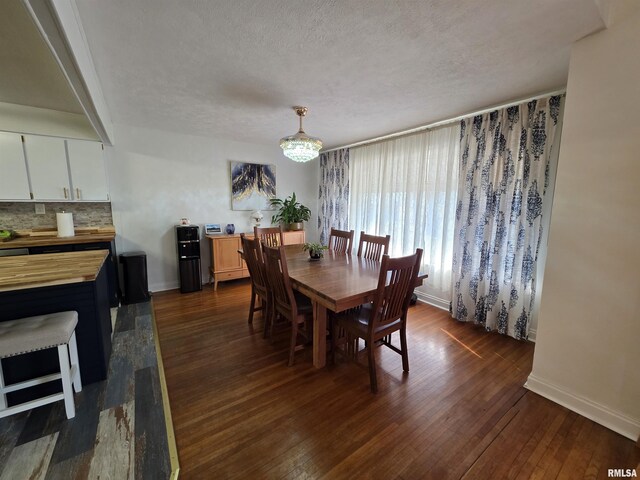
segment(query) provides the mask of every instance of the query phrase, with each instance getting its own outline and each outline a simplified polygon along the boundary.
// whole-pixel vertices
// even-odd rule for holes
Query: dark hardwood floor
[[[255,479],[381,478],[388,479],[607,478],[607,468],[638,468],[640,449],[632,441],[522,388],[532,365],[533,345],[483,331],[479,328],[450,319],[448,313],[423,304],[410,308],[408,346],[411,372],[403,374],[400,356],[386,348],[378,349],[379,394],[370,394],[367,366],[340,361],[319,371],[311,365],[311,347],[297,354],[295,366],[286,367],[288,332],[284,332],[272,342],[262,338],[262,317],[256,314],[253,327],[247,324],[250,288],[247,280],[219,284],[217,293],[207,286],[202,292],[181,295],[176,291],[155,294],[153,299],[180,459],[180,478]]]

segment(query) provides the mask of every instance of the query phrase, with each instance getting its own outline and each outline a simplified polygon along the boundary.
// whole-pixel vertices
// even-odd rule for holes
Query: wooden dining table
[[[339,254],[329,251],[324,253],[324,257],[319,260],[311,260],[308,253],[302,251],[302,245],[286,245],[285,249],[288,271],[293,287],[311,299],[313,310],[313,365],[317,368],[323,368],[326,362],[327,311],[332,311],[337,313],[372,301],[377,287],[381,263],[348,254]],[[420,272],[416,286],[422,285],[427,276],[425,272]]]

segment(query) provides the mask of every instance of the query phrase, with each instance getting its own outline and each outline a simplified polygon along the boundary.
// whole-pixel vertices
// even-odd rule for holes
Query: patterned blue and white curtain
[[[318,213],[318,228],[320,236],[320,244],[327,245],[331,228],[346,230],[348,223],[349,201],[349,149],[341,149],[320,154],[319,208]]]
[[[543,236],[543,202],[549,201],[550,161],[552,148],[560,139],[559,117],[564,96],[552,96],[466,119],[461,122],[461,161],[456,214],[456,235],[454,240],[452,316],[460,321],[473,321],[485,327],[519,339],[527,339],[535,295],[537,263]]]

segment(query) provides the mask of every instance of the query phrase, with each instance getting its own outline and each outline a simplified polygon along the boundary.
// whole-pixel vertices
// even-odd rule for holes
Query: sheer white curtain
[[[350,149],[350,171],[349,228],[356,231],[356,246],[360,231],[377,235],[391,234],[390,255],[395,256],[406,255],[414,252],[416,248],[423,248],[423,263],[428,266],[429,277],[421,291],[427,300],[447,308],[451,297],[451,279],[459,156],[460,124],[456,124],[413,135],[375,144]]]

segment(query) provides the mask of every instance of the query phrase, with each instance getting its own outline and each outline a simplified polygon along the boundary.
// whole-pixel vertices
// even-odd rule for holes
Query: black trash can
[[[141,251],[124,253],[119,256],[120,262],[122,264],[123,284],[124,289],[122,303],[125,304],[132,304],[147,301],[151,298],[148,289],[146,253]]]

